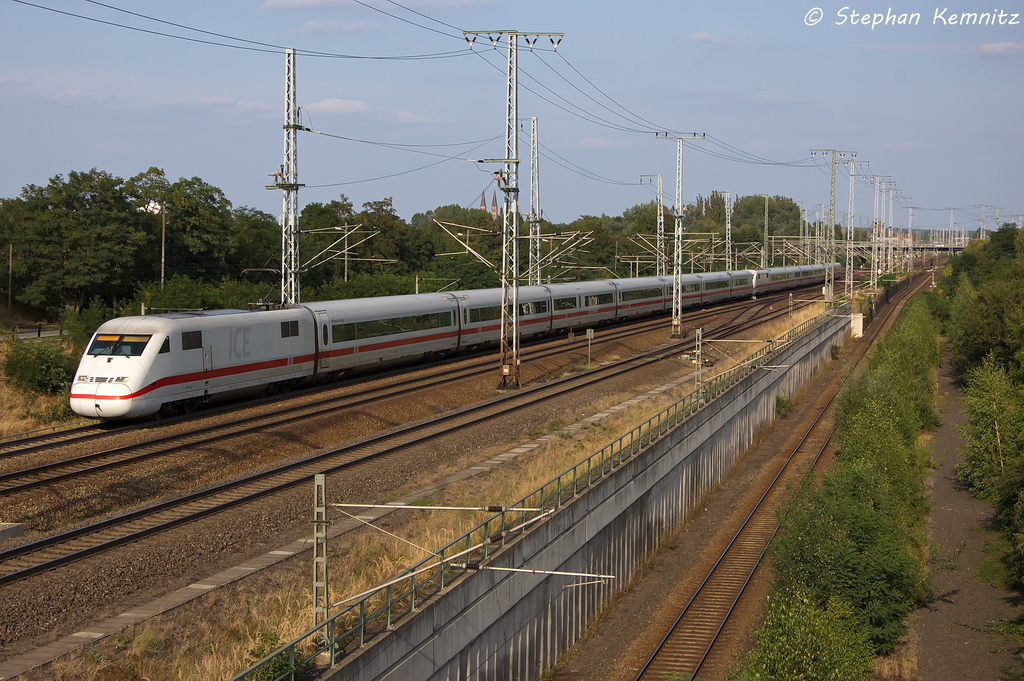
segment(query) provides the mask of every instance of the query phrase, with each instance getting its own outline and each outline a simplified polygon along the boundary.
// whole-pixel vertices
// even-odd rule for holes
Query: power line
[[[315,188],[322,188],[344,186],[372,182],[401,176],[421,171],[447,162],[453,160],[467,160],[460,157],[442,156],[441,160],[419,167],[386,175],[344,182],[309,185],[305,185],[306,189]],[[492,138],[466,151],[466,153],[472,152],[496,138]],[[413,152],[416,153],[424,153],[434,156],[440,156],[442,155],[426,152]],[[339,136],[327,135],[341,138]]]
[[[443,144],[409,144],[405,145],[360,139],[328,133],[306,128],[302,128],[305,132],[331,138],[404,151],[442,158],[448,160],[467,160],[463,157],[459,157],[423,151],[415,147],[451,147],[476,145],[473,149],[478,148],[501,137],[500,135],[487,139],[459,143]]]
[[[240,45],[185,36],[133,26],[45,6],[23,0],[12,0],[12,2],[55,13],[100,24],[152,35],[200,44],[254,52],[278,54],[287,47],[259,42],[211,32],[166,21],[89,0],[87,2],[152,21],[212,36],[247,44]],[[355,55],[296,49],[296,53],[309,57],[364,60],[397,61],[439,59],[463,56],[467,56],[472,50],[466,49],[445,52],[411,55],[376,56],[370,55]]]

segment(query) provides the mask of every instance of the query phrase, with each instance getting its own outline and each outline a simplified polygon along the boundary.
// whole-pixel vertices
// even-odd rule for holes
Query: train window
[[[653,298],[659,298],[664,296],[663,290],[660,288],[651,288],[647,289],[628,291],[623,291],[621,294],[621,301],[629,301]]]
[[[607,294],[590,295],[586,297],[586,306],[590,307],[605,304],[609,304],[613,302],[613,293],[605,293]]]
[[[328,325],[324,324],[322,328],[322,342],[325,346],[329,344],[329,334]]]
[[[185,350],[197,349],[202,347],[202,331],[199,331],[182,332],[182,349]]]
[[[559,298],[554,301],[556,310],[576,309],[577,305],[577,301],[576,297],[569,297],[567,298]]]
[[[711,281],[705,283],[705,290],[714,290],[729,287],[729,282],[726,280],[719,281]]]
[[[520,304],[520,316],[527,316],[539,314],[544,314],[548,312],[548,302],[545,300],[541,301]]]
[[[284,338],[299,336],[299,328],[297,319],[296,320],[288,321],[281,322],[281,337]]]
[[[476,323],[500,319],[501,315],[501,305],[492,307],[469,309],[469,321],[472,323]]]
[[[700,291],[700,285],[696,283],[692,283],[688,284],[683,284],[681,288],[683,293],[692,293]]]
[[[746,286],[750,284],[750,280],[747,278],[740,278],[742,279],[737,279],[734,281],[734,285],[737,286]]]
[[[102,334],[95,337],[88,354],[95,355],[106,355],[137,356],[141,355],[152,335],[134,335]]]
[[[443,327],[454,325],[451,312],[446,312],[377,320],[371,320],[346,324],[335,325],[330,329],[333,343],[345,342]],[[327,340],[327,326],[324,330],[325,344]]]
[[[158,354],[164,354],[170,352],[170,347],[169,336],[164,338],[164,339]]]

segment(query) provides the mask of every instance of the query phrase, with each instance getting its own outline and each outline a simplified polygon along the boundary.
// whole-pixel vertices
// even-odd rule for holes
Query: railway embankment
[[[355,628],[342,629],[352,622],[352,610],[337,616],[333,653],[342,666],[326,678],[375,678],[389,674],[404,678],[443,678],[459,673],[474,676],[498,669],[509,670],[517,678],[531,678],[550,665],[582,635],[616,593],[624,587],[673,528],[683,522],[722,479],[762,426],[776,416],[776,397],[791,395],[808,382],[848,333],[849,316],[833,316],[778,349],[729,385],[721,384],[714,400],[686,406],[692,413],[674,423],[668,413],[638,431],[645,447],[633,449],[633,438],[625,455],[622,445],[607,458],[587,464],[585,486],[578,466],[572,475],[573,484],[564,476],[556,482],[560,510],[520,537],[513,529],[504,546],[487,554],[487,570],[448,575],[451,585],[416,604],[416,609],[387,628],[374,626],[385,610],[408,607],[408,595],[394,586],[394,602],[363,604]],[[615,575],[611,580],[580,578],[579,574]]]

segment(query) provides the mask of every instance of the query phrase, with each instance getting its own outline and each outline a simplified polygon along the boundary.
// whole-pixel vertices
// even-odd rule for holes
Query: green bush
[[[729,676],[734,681],[790,681],[800,679],[820,681],[850,681],[865,680],[871,677],[873,659],[871,647],[853,616],[850,607],[837,598],[828,599],[824,607],[819,606],[815,600],[797,591],[782,589],[773,591],[766,599],[766,620],[755,635],[757,645],[746,661],[743,670]]]
[[[1012,576],[1016,580],[1018,588],[1024,586],[1024,490],[1020,490],[1012,511],[1010,527],[1011,551],[1010,559]]]
[[[5,339],[6,353],[3,362],[3,370],[8,379],[14,387],[41,394],[56,395],[67,392],[70,388],[77,365],[77,358],[68,354],[66,344],[61,340],[46,339],[38,340],[21,340],[11,334]]]
[[[740,679],[861,679],[871,676],[871,656],[891,653],[904,629],[903,619],[928,596],[926,518],[930,506],[925,487],[928,457],[916,445],[921,431],[935,424],[932,371],[940,358],[936,325],[924,301],[913,301],[905,310],[899,323],[878,348],[867,368],[850,381],[840,396],[836,419],[840,445],[834,469],[798,493],[771,548],[774,589],[767,606],[768,616]]]
[[[781,588],[801,591],[822,607],[836,597],[851,606],[852,616],[877,654],[887,654],[894,649],[903,630],[903,618],[926,596],[924,564],[911,553],[914,538],[901,521],[905,515],[900,509],[900,494],[878,469],[863,462],[849,462],[839,466],[832,474],[825,476],[821,488],[815,487],[800,498],[783,524],[784,531],[772,546],[773,575]]]
[[[285,651],[274,657],[266,664],[256,671],[246,675],[246,681],[271,681],[288,672],[294,671],[289,661],[289,656]],[[264,631],[259,635],[257,643],[248,651],[248,661],[250,665],[258,662],[280,647],[280,636],[274,632]]]

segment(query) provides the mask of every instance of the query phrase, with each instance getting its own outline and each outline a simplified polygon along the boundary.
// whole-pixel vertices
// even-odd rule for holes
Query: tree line
[[[96,169],[53,176],[45,186],[27,184],[18,197],[0,199],[0,240],[6,247],[0,255],[4,268],[12,266],[14,299],[57,316],[62,309],[77,314],[94,302],[116,313],[138,312],[142,302],[151,308],[234,307],[278,296],[281,234],[278,218],[248,206],[234,206],[221,189],[195,176],[171,181],[161,168],[151,168],[127,179]],[[473,228],[470,246],[493,263],[500,261],[500,223],[486,211],[451,204],[416,214],[407,222],[396,213],[391,198],[368,201],[359,209],[343,194],[334,200],[306,204],[299,217],[300,251],[304,259],[328,249],[343,225],[360,226],[350,241],[351,258],[335,258],[301,273],[302,299],[312,300],[406,293],[447,287],[464,289],[497,286],[498,276],[445,232],[436,221]],[[584,215],[569,223],[542,222],[544,234],[586,233],[590,242],[551,272],[562,280],[631,275],[629,260],[645,253],[634,236],[656,232],[658,207],[654,200],[627,208],[620,216]],[[685,232],[725,236],[725,196],[715,193],[688,206],[682,221]],[[761,242],[764,228],[764,197],[738,197],[731,208],[733,241]],[[768,199],[770,234],[799,235],[800,210],[790,198],[776,196]],[[667,233],[674,229],[671,209],[664,208]],[[640,274],[654,274],[652,265]]]

